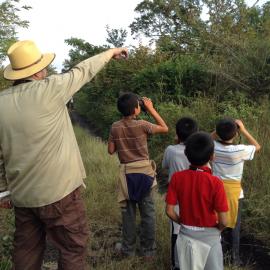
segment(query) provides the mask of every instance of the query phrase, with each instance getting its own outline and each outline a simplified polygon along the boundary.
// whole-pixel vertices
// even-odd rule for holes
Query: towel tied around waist
[[[117,200],[121,207],[126,206],[126,200],[140,201],[144,196],[148,194],[153,187],[157,185],[156,178],[156,163],[152,160],[143,160],[125,164],[120,164],[120,169],[118,185],[118,195]]]
[[[222,180],[224,184],[224,188],[226,193],[229,209],[229,210],[227,213],[227,219],[228,223],[227,227],[231,228],[235,228],[236,222],[237,222],[238,210],[238,206],[239,198],[242,187],[241,188],[241,183],[240,181],[232,180],[227,180],[222,179]]]
[[[205,227],[203,231],[194,231],[181,226],[180,232],[178,236],[176,244],[178,252],[178,257],[180,269],[197,270],[201,270],[205,269],[206,264],[208,260],[208,264],[208,269],[218,270],[223,269],[223,260],[222,256],[218,259],[219,263],[214,262],[213,266],[211,263],[211,259],[207,260],[210,253],[212,258],[214,253],[214,255],[219,253],[221,249],[220,238],[220,231],[216,228],[207,228]]]

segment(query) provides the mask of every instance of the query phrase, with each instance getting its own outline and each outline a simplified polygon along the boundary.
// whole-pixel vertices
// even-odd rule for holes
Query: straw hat
[[[8,50],[7,54],[11,63],[4,70],[4,77],[8,80],[17,80],[29,77],[45,68],[54,60],[55,56],[53,53],[41,54],[40,50],[39,50],[34,42],[29,40],[24,41],[19,41],[13,44]]]

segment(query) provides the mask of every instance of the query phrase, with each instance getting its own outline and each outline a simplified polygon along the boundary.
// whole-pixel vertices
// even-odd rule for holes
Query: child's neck
[[[233,144],[234,139],[232,137],[232,139],[225,141],[221,140],[220,142],[226,145],[227,145]]]
[[[125,120],[132,120],[136,119],[136,115],[134,113],[133,115],[125,116],[122,118]]]
[[[196,167],[194,168],[203,167],[208,167],[209,163],[208,161],[206,164],[202,165],[194,165],[190,164],[190,167]]]

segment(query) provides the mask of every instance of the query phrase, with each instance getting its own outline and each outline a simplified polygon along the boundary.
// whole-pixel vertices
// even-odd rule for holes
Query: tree
[[[63,67],[64,66],[63,72],[68,70],[80,62],[87,58],[95,55],[104,51],[109,48],[107,45],[101,46],[96,46],[91,44],[87,42],[82,39],[76,38],[71,37],[71,38],[65,40],[65,44],[66,43],[73,48],[69,50],[69,59],[64,61]]]
[[[28,27],[28,21],[24,20],[21,20],[18,14],[21,10],[28,10],[32,7],[26,6],[20,6],[20,0],[5,0],[0,3],[0,90],[4,89],[10,85],[10,82],[9,82],[3,78],[3,61],[5,60],[7,51],[9,46],[16,41],[16,29],[19,27]]]
[[[29,23],[29,22],[25,20],[21,20],[18,14],[21,10],[28,10],[32,7],[28,6],[20,6],[19,4],[20,0],[4,0],[0,5],[0,65],[1,67],[2,63],[6,56],[6,52],[9,46],[15,41],[16,41],[16,33],[17,35],[16,29],[19,27],[28,27]]]
[[[235,92],[241,91],[254,99],[269,93],[270,85],[269,75],[270,69],[270,42],[270,30],[269,32],[270,21],[269,2],[262,6],[256,6],[248,7],[243,0],[230,0],[222,1],[204,0],[208,9],[209,19],[207,23],[207,30],[203,34],[201,40],[202,53],[205,59],[209,60],[211,64],[210,72],[216,76],[219,83],[218,87],[220,93],[224,92],[229,89]]]
[[[109,29],[111,28],[107,25],[106,24],[106,29],[108,36],[106,40],[109,44],[111,44],[115,47],[122,47],[126,41],[127,33],[127,31],[121,28],[119,29]]]
[[[196,46],[196,41],[199,34],[200,27],[204,25],[203,21],[200,18],[202,7],[200,0],[143,0],[135,9],[135,11],[140,14],[130,26],[132,35],[141,33],[150,38],[154,41],[158,41],[158,45],[161,44],[164,49],[164,44],[175,50],[182,51],[190,50],[190,47]]]

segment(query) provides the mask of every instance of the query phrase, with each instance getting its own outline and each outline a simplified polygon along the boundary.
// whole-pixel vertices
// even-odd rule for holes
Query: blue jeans
[[[122,251],[125,255],[130,256],[134,256],[136,247],[136,213],[137,205],[139,210],[141,218],[141,221],[139,229],[140,247],[140,256],[151,256],[155,255],[156,248],[155,237],[155,209],[153,200],[150,192],[149,194],[145,196],[142,200],[138,202],[129,200],[127,200],[127,206],[121,208],[122,212],[122,223],[123,228],[122,235]]]

